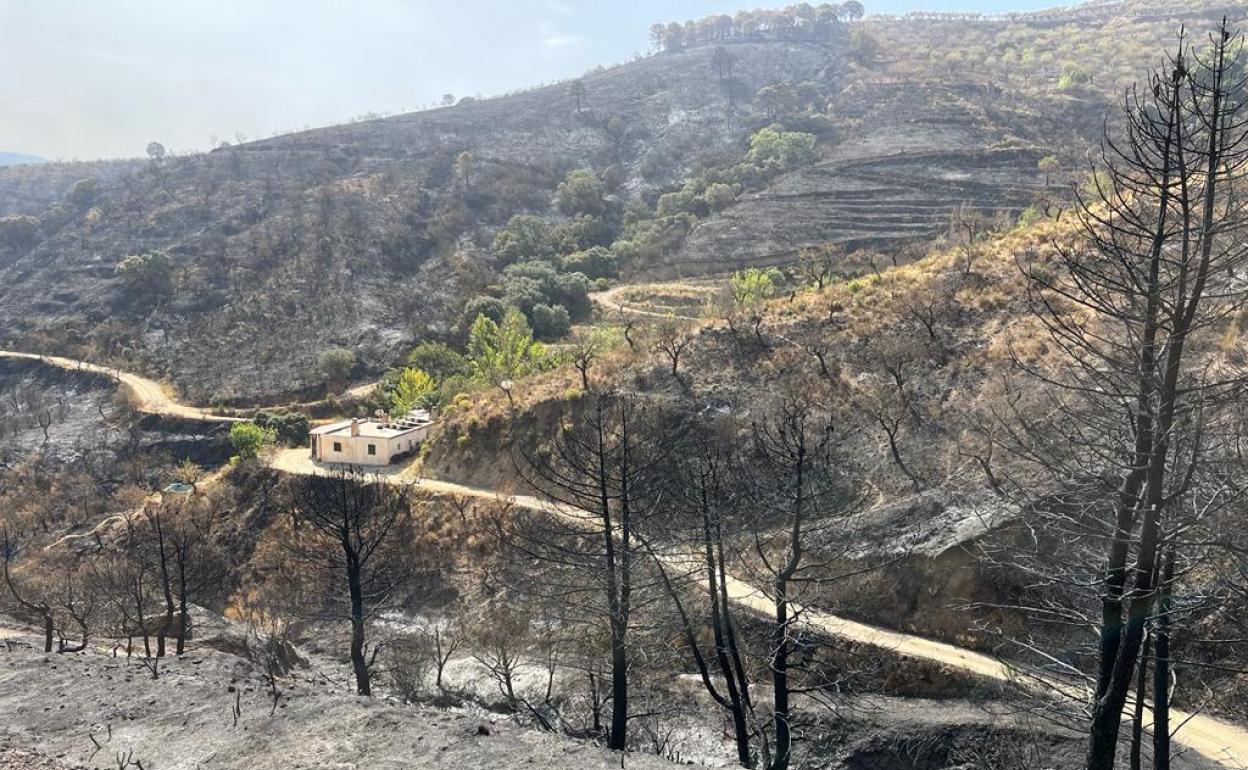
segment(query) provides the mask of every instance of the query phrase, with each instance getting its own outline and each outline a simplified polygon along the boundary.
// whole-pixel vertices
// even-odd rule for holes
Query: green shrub
[[[271,429],[264,428],[253,422],[241,422],[233,424],[229,433],[229,439],[237,457],[244,460],[256,458],[265,447],[273,445],[276,441],[276,433]]]

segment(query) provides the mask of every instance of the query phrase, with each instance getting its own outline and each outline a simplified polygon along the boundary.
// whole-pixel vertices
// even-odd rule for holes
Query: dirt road
[[[241,421],[242,418],[217,414],[210,410],[181,404],[171,397],[159,383],[135,374],[107,367],[67,358],[0,350],[0,357],[36,361],[63,369],[97,373],[108,377],[119,383],[128,393],[135,408],[141,412],[209,421],[226,422]]]
[[[901,655],[934,662],[968,673],[997,681],[1021,681],[1030,683],[1038,689],[1047,689],[1077,700],[1087,700],[1088,694],[1080,685],[1039,677],[1020,670],[997,658],[942,642],[902,633],[847,619],[815,608],[797,608],[804,622],[831,636],[888,650]],[[1226,767],[1241,770],[1248,767],[1248,729],[1204,715],[1171,710],[1171,722],[1179,726],[1174,735],[1175,740]],[[554,506],[535,497],[523,495],[502,495],[495,491],[437,480],[416,478],[409,468],[388,469],[378,476],[387,482],[412,484],[425,492],[495,500],[525,509],[570,516],[583,520],[587,512],[568,506]],[[731,601],[767,616],[774,610],[765,594],[745,581],[730,577],[727,586]],[[273,467],[292,473],[309,474],[326,473],[326,468],[312,461],[306,449],[292,449],[280,451],[273,461]]]
[[[676,314],[671,312],[650,310],[629,302],[624,301],[621,297],[626,291],[636,291],[639,287],[635,284],[624,284],[605,291],[591,293],[589,296],[592,302],[602,308],[606,313],[617,312],[623,315],[639,316],[658,319],[672,319],[690,322],[701,322],[706,319],[693,316]],[[661,288],[663,284],[655,284]]]
[[[952,645],[856,622],[813,608],[799,608],[801,615],[810,626],[837,637],[890,650],[896,653],[935,662],[976,675],[1000,681],[1019,678],[1019,672],[999,659]],[[1172,724],[1178,725],[1174,739],[1226,767],[1241,770],[1248,767],[1248,730],[1206,715],[1173,711]],[[203,409],[182,405],[169,396],[158,383],[136,375],[66,358],[0,351],[2,357],[36,360],[59,367],[101,373],[117,381],[132,393],[141,411],[206,420],[233,421],[239,419],[215,414]],[[536,497],[503,495],[496,491],[442,481],[415,478],[410,468],[394,468],[379,475],[391,483],[411,483],[428,492],[502,501],[522,508],[583,519],[587,512],[567,506],[552,506]],[[290,449],[277,452],[272,461],[273,467],[290,473],[313,474],[325,472],[324,468],[313,462],[307,449]],[[755,611],[769,612],[767,596],[745,581],[730,579],[729,588],[732,600]],[[1086,699],[1086,694],[1078,686],[1033,678],[1037,685],[1055,689],[1075,699]]]

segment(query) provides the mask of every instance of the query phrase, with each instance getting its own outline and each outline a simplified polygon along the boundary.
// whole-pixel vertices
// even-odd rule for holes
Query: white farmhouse
[[[382,413],[374,420],[350,419],[313,428],[310,432],[312,458],[320,462],[356,465],[387,466],[397,458],[413,453],[425,439],[434,420],[428,410],[416,409],[398,420]]]

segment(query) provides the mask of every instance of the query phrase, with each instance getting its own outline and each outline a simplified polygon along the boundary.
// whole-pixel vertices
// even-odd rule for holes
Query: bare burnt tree
[[[754,554],[745,566],[752,584],[763,587],[771,609],[767,662],[772,690],[771,712],[759,729],[759,752],[767,770],[788,770],[794,759],[795,729],[800,723],[793,709],[794,696],[815,694],[824,683],[813,679],[808,687],[794,680],[809,670],[809,632],[802,629],[802,615],[811,596],[827,583],[838,579],[833,562],[846,535],[848,520],[861,508],[862,496],[853,491],[848,464],[837,455],[837,438],[832,417],[803,395],[782,397],[767,415],[753,424],[749,452],[753,471],[748,482],[748,498],[754,513],[749,528]]]
[[[604,638],[610,676],[610,720],[606,742],[613,750],[627,747],[629,717],[629,676],[634,654],[635,613],[649,600],[655,580],[646,568],[640,535],[661,512],[661,472],[673,445],[673,429],[656,410],[625,394],[594,394],[577,415],[565,415],[550,442],[522,446],[517,464],[524,479],[549,504],[548,514],[512,518],[499,530],[508,546],[537,563],[537,575],[529,578],[539,596],[565,613],[567,622],[582,623]]]
[[[52,652],[55,629],[55,617],[53,604],[41,595],[36,596],[28,593],[14,575],[12,565],[17,561],[22,549],[23,541],[7,522],[0,529],[0,554],[3,558],[3,575],[8,592],[23,612],[38,620],[42,627],[44,638],[44,652]]]
[[[693,343],[694,335],[690,322],[683,320],[670,315],[655,326],[655,350],[662,353],[670,362],[670,370],[673,378],[679,378],[679,365],[681,357],[685,351]]]
[[[1241,498],[1239,483],[1222,469],[1237,452],[1237,437],[1228,414],[1245,383],[1241,369],[1217,347],[1229,319],[1243,307],[1244,227],[1243,179],[1248,158],[1242,40],[1224,21],[1201,51],[1184,39],[1143,88],[1130,91],[1124,100],[1121,131],[1105,135],[1091,193],[1080,194],[1076,211],[1082,239],[1076,246],[1057,245],[1054,262],[1025,264],[1031,304],[1054,352],[1040,364],[1019,355],[1015,362],[1047,387],[1032,403],[1013,406],[1004,441],[1032,474],[1019,487],[1037,540],[1060,541],[1061,566],[1028,565],[1055,597],[1094,583],[1100,608],[1092,615],[1064,601],[1046,599],[1034,610],[1064,623],[1096,625],[1099,640],[1095,654],[1087,761],[1089,770],[1113,768],[1125,709],[1149,627],[1164,617],[1172,634],[1179,616],[1157,605],[1167,591],[1168,550],[1191,538],[1224,507]],[[1168,763],[1168,743],[1156,743],[1158,767]],[[1167,666],[1164,644],[1154,655],[1159,672]]]
[[[290,546],[303,563],[314,568],[327,569],[345,583],[347,613],[351,626],[350,657],[358,695],[371,696],[371,669],[380,648],[380,644],[368,645],[366,638],[367,623],[391,598],[410,576],[411,568],[391,552],[395,544],[409,540],[404,535],[410,520],[410,499],[406,488],[367,477],[361,470],[346,469],[323,476],[309,476],[293,481],[289,489],[290,510],[296,526]]]
[[[222,521],[227,503],[223,494],[215,492],[179,498],[148,507],[142,516],[146,537],[155,559],[156,573],[159,579],[165,614],[157,635],[157,656],[165,654],[165,637],[172,633],[176,640],[175,654],[184,654],[190,621],[189,605],[223,576],[225,560],[213,541],[214,532]]]
[[[743,487],[737,482],[741,472],[730,438],[708,429],[692,436],[674,463],[670,482],[672,507],[677,516],[667,537],[677,543],[688,542],[691,551],[689,567],[669,566],[670,554],[652,551],[659,574],[677,612],[687,648],[706,692],[731,720],[738,762],[747,769],[756,766],[756,755],[752,749],[754,703],[751,693],[751,673],[747,666],[747,655],[728,592],[728,564],[736,555],[725,532],[739,529]],[[693,582],[705,591],[695,598],[705,602],[702,614],[687,606],[684,583]],[[705,628],[710,630],[711,642],[708,649],[703,643]]]

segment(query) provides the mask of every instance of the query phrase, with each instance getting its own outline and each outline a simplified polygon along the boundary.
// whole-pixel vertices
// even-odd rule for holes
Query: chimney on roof
[[[351,436],[355,437],[360,435],[359,422],[358,418],[353,418],[351,422],[350,431]]]

